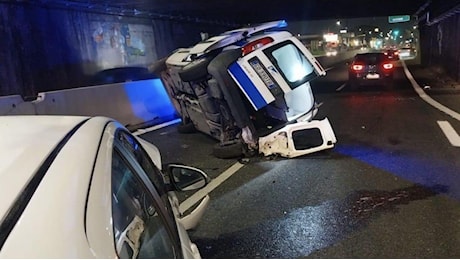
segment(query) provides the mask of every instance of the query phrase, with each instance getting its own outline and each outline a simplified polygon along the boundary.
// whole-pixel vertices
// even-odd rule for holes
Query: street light
[[[341,24],[340,19],[339,21],[338,19],[336,23],[339,27]]]

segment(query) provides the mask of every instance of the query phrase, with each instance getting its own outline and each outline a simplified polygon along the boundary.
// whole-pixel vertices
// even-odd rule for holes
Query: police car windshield
[[[273,57],[278,68],[284,75],[289,84],[293,87],[292,84],[297,83],[300,81],[304,82],[310,75],[314,74],[314,69],[312,65],[298,48],[292,43],[287,43],[289,44],[284,44],[280,47],[275,49],[271,52],[271,56]]]

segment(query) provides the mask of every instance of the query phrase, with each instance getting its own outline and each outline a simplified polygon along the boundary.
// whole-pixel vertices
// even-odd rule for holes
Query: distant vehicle
[[[326,56],[336,56],[338,53],[337,49],[326,49]]]
[[[310,85],[310,81],[326,73],[320,64],[302,43],[294,36],[283,28],[287,26],[286,21],[275,21],[228,31],[203,41],[190,48],[181,48],[151,68],[157,67],[163,82],[172,101],[182,118],[182,123],[178,128],[178,132],[188,132],[198,130],[218,140],[213,152],[216,157],[225,158],[263,154],[266,156],[274,154],[290,158],[326,149],[332,148],[336,142],[335,135],[327,118],[320,120],[312,120],[318,110]]]
[[[357,54],[354,58],[348,69],[349,75],[349,83],[352,89],[356,89],[362,85],[382,85],[386,86],[390,88],[394,86],[393,85],[394,63],[383,53],[369,53]]]
[[[0,164],[0,258],[102,258],[106,259],[123,258],[201,258],[197,246],[191,242],[186,230],[195,227],[210,201],[207,195],[189,215],[179,213],[178,201],[175,191],[195,190],[206,186],[208,178],[201,170],[184,165],[170,164],[163,167],[158,149],[148,142],[134,136],[118,122],[104,117],[50,116],[0,116],[0,156],[4,163]]]
[[[389,58],[387,59],[394,60],[399,60],[399,51],[396,49],[387,49],[382,52]]]
[[[401,59],[406,59],[411,58],[416,56],[416,50],[414,48],[410,47],[404,47],[399,50],[399,55]]]

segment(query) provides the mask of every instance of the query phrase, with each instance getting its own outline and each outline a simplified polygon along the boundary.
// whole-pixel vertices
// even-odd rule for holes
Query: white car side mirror
[[[197,190],[202,188],[208,184],[209,179],[205,172],[199,169],[192,167],[184,165],[176,164],[166,164],[166,170],[169,174],[170,180],[176,190],[181,191],[188,191]]]

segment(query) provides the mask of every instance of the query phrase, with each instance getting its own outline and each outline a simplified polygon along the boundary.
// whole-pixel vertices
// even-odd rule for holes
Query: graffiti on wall
[[[100,67],[104,69],[123,66],[136,65],[146,66],[156,59],[153,33],[153,29],[150,25],[109,22],[91,22],[92,40],[96,47],[97,57],[97,62]]]

